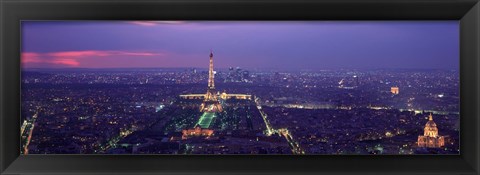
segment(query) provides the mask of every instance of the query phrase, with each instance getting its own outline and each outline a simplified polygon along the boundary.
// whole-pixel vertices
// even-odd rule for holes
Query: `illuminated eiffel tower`
[[[216,117],[216,113],[223,112],[223,109],[219,100],[237,99],[240,100],[252,100],[252,95],[244,94],[228,94],[224,92],[220,94],[216,91],[214,82],[214,78],[213,57],[213,53],[211,50],[210,55],[209,70],[208,85],[207,92],[202,94],[186,94],[180,95],[180,99],[194,99],[198,100],[201,99],[203,100],[200,106],[200,111],[204,113],[200,116],[199,120],[193,129],[187,129],[182,131],[183,133],[182,140],[193,136],[209,136],[213,134],[213,130],[209,128],[214,118]]]
[[[228,94],[225,92],[218,94],[215,88],[214,79],[215,73],[214,75],[213,60],[213,53],[211,50],[210,55],[209,72],[207,92],[202,94],[186,94],[180,95],[180,98],[185,99],[202,99],[203,101],[201,105],[200,106],[200,111],[209,113],[222,112],[223,110],[221,105],[219,101],[219,99],[227,100],[228,99],[251,100],[252,100],[252,95],[244,94]]]
[[[203,101],[200,107],[200,111],[203,112],[213,112],[211,113],[218,112],[222,112],[223,110],[221,105],[218,99],[216,94],[214,82],[214,78],[213,61],[213,53],[211,50],[210,54],[209,71],[208,84],[208,88]]]

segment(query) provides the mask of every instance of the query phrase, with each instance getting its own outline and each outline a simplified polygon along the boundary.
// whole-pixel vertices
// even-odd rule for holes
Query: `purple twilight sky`
[[[357,69],[382,68],[398,68],[459,69],[459,21],[295,21],[274,22],[270,21],[24,21],[22,25],[22,64],[24,68],[113,68],[144,67],[198,67],[207,68],[210,49],[213,49],[215,57],[215,66],[223,68],[230,67],[295,70],[302,69],[326,69],[353,68]]]

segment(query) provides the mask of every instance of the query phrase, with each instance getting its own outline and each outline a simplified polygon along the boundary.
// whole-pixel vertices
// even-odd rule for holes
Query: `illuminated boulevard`
[[[260,100],[257,96],[255,99],[256,106],[262,117],[264,121],[266,128],[267,128],[266,133],[267,136],[271,136],[273,134],[277,133],[281,135],[286,139],[290,146],[293,154],[305,154],[305,153],[301,148],[299,144],[293,138],[290,134],[290,133],[287,128],[274,129],[270,124],[268,117],[262,109],[261,105],[259,102]]]
[[[34,114],[30,120],[25,120],[21,127],[21,132],[22,146],[21,153],[26,154],[30,153],[29,152],[28,147],[31,141],[33,133],[35,127],[35,123],[38,116],[38,112]]]

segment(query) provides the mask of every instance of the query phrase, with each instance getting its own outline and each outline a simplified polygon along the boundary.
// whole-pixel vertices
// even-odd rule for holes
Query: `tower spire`
[[[210,55],[209,71],[209,75],[208,84],[209,89],[213,89],[215,88],[214,85],[214,77],[213,62],[213,52],[211,49],[210,52],[211,50]]]
[[[429,116],[429,121],[432,121],[433,119],[432,113],[430,113]]]

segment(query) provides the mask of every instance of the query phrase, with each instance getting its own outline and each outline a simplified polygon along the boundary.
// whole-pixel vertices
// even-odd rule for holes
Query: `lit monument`
[[[396,87],[391,87],[391,93],[394,94],[399,94],[399,87],[394,86]]]
[[[214,77],[215,76],[213,68],[213,52],[210,53],[209,71],[208,84],[208,88],[203,101],[200,107],[200,111],[203,112],[222,112],[223,110],[221,105],[219,101],[218,100],[215,90]]]
[[[433,120],[432,114],[429,115],[429,120],[426,124],[424,130],[424,135],[422,136],[418,136],[418,146],[420,147],[435,148],[439,148],[443,146],[444,146],[444,137],[438,135],[438,129],[436,124]]]
[[[224,112],[222,106],[220,102],[220,99],[224,100],[234,98],[236,99],[251,100],[251,95],[243,94],[228,94],[224,92],[220,94],[220,93],[216,91],[215,86],[214,80],[215,76],[213,62],[213,52],[210,52],[209,70],[208,79],[208,83],[207,92],[204,94],[190,94],[180,95],[180,98],[187,99],[204,99],[200,106],[200,112],[203,112],[194,128],[190,129],[186,129],[182,131],[182,139],[186,139],[190,137],[194,137],[201,136],[209,137],[213,134],[214,130],[208,129],[216,116],[216,113]]]
[[[213,66],[213,52],[211,52],[210,55],[209,71],[208,84],[207,93],[205,94],[188,94],[180,95],[180,98],[187,99],[203,99],[203,102],[200,108],[201,113],[202,112],[219,112],[223,111],[222,107],[218,100],[221,99],[225,100],[233,98],[234,99],[248,100],[252,100],[252,96],[247,94],[228,94],[225,92],[221,93],[221,94],[216,92],[214,81],[215,76]]]

